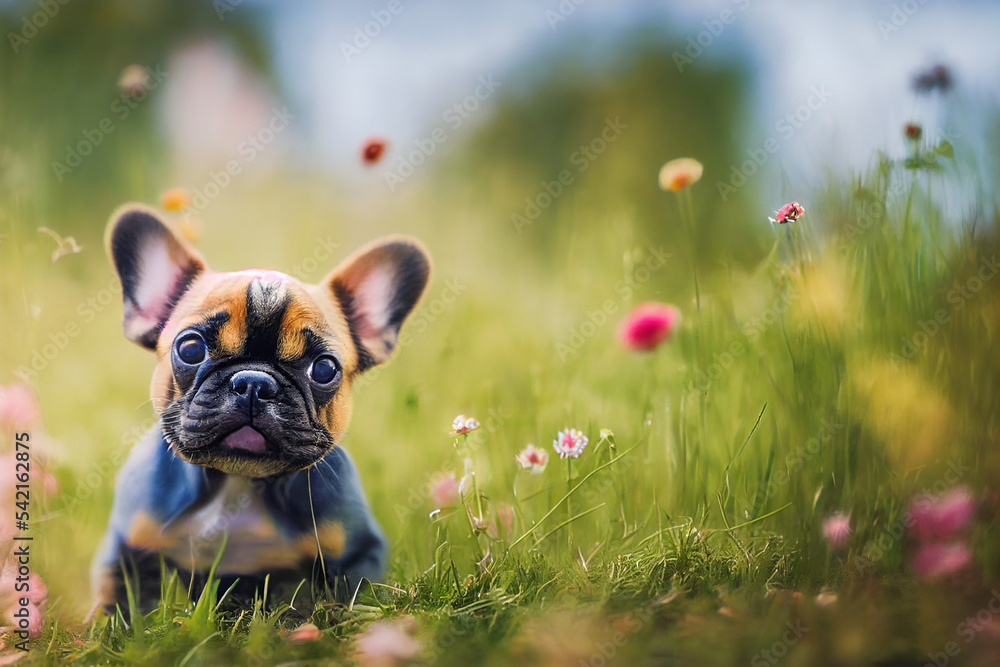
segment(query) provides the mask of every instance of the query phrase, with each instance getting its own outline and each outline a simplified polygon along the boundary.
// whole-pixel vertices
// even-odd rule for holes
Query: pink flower
[[[14,616],[23,607],[27,612],[27,630],[32,638],[41,634],[47,601],[47,588],[41,578],[35,573],[30,573],[25,581],[20,578],[18,560],[15,556],[12,542],[7,542],[0,546],[0,553],[5,553],[5,559],[0,569],[0,613],[4,627],[0,627],[0,632],[11,632],[17,628],[21,628],[20,623],[22,619]],[[27,585],[27,589],[14,589],[16,584]],[[28,605],[20,605],[21,598],[26,598]]]
[[[498,505],[497,510],[498,524],[505,532],[510,530],[513,525],[515,518],[515,513],[513,507],[505,503],[502,502]]]
[[[14,383],[6,386],[0,386],[0,428],[7,428],[13,431],[37,425],[41,419],[39,405],[33,392],[28,386],[18,383]]]
[[[969,548],[964,543],[930,543],[919,546],[912,558],[911,564],[915,573],[919,576],[928,579],[934,579],[955,573],[963,569],[971,562],[972,558]]]
[[[524,450],[515,456],[516,461],[521,465],[522,469],[527,469],[533,474],[539,474],[543,472],[547,465],[549,457],[546,451],[537,448],[532,444],[528,444]]]
[[[508,503],[500,502],[495,508],[490,504],[487,510],[488,520],[473,516],[470,509],[470,518],[475,529],[478,530],[485,530],[488,536],[494,540],[502,538],[507,539],[515,519],[515,511]]]
[[[432,490],[432,496],[437,508],[448,508],[457,505],[460,499],[459,484],[453,472],[438,479]]]
[[[355,651],[358,664],[364,667],[391,667],[404,664],[417,658],[421,648],[420,642],[412,636],[416,630],[416,623],[412,617],[406,616],[394,621],[378,621],[371,624],[355,638]]]
[[[480,424],[476,419],[462,415],[458,415],[453,421],[452,426],[452,435],[463,435],[479,428]]]
[[[581,432],[575,429],[566,429],[558,432],[557,437],[553,442],[553,446],[556,452],[563,458],[578,458],[583,452],[588,442],[588,438]]]
[[[771,222],[776,222],[782,224],[794,222],[805,213],[804,208],[797,202],[794,201],[781,207],[776,213],[774,218],[770,218]]]
[[[849,516],[839,512],[837,512],[827,517],[823,524],[823,534],[828,543],[831,550],[838,551],[845,549],[847,545],[851,532]]]
[[[294,643],[302,643],[318,641],[323,635],[317,626],[311,623],[304,623],[294,630],[289,636],[289,640]]]
[[[968,527],[975,509],[975,504],[970,490],[964,486],[957,486],[941,496],[926,495],[918,497],[911,504],[908,518],[912,533],[922,542],[937,540],[947,540],[955,537]]]
[[[653,302],[645,302],[637,305],[626,317],[619,326],[618,333],[619,340],[627,349],[648,351],[655,349],[660,343],[669,338],[675,329],[680,325],[681,317],[680,311],[675,306]]]

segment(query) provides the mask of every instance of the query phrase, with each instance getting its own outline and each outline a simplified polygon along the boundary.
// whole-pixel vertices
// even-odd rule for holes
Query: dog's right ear
[[[140,205],[130,204],[119,209],[112,217],[107,230],[107,243],[112,260],[121,282],[124,305],[123,330],[127,338],[149,349],[155,349],[161,331],[177,302],[197,276],[207,269],[202,256],[167,226],[153,210]]]

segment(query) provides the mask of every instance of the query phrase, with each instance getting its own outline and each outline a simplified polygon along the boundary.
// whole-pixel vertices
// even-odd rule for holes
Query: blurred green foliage
[[[89,220],[104,221],[126,192],[142,189],[158,193],[170,164],[159,132],[156,103],[126,101],[117,85],[125,66],[136,64],[164,73],[169,81],[168,58],[173,50],[201,39],[222,39],[248,63],[273,81],[268,48],[262,37],[257,13],[247,8],[224,13],[221,20],[213,3],[196,0],[118,0],[62,3],[53,2],[13,2],[0,5],[0,34],[4,35],[4,48],[0,48],[0,181],[6,185],[9,213],[28,230],[45,223],[86,239],[100,239],[103,230]],[[60,178],[51,163],[66,161],[67,150],[84,140],[84,131],[96,132],[102,119],[112,119],[114,128],[69,177]]]
[[[356,386],[354,420],[344,445],[357,460],[372,506],[394,544],[388,586],[364,590],[353,607],[323,606],[310,618],[326,631],[319,644],[291,645],[274,628],[290,629],[305,619],[300,611],[252,609],[242,619],[222,618],[206,597],[197,615],[174,595],[141,623],[101,619],[90,633],[78,622],[90,603],[86,571],[110,507],[113,470],[153,417],[147,391],[153,359],[121,337],[119,296],[100,243],[104,219],[122,200],[152,199],[169,184],[154,104],[142,105],[65,184],[56,183],[50,163],[85,129],[107,115],[124,65],[162,63],[174,47],[205,34],[221,35],[265,74],[270,61],[251,7],[218,19],[210,2],[73,3],[18,54],[0,53],[0,312],[0,382],[54,344],[57,350],[29,379],[40,396],[59,493],[48,500],[35,564],[52,589],[49,625],[37,661],[221,664],[347,658],[353,637],[377,617],[415,614],[421,641],[441,664],[467,664],[489,653],[494,664],[590,657],[606,628],[628,612],[645,614],[620,659],[715,664],[751,660],[799,619],[813,630],[795,649],[799,664],[888,664],[939,650],[997,577],[996,487],[1000,365],[996,279],[981,273],[1000,249],[997,219],[958,219],[944,215],[937,196],[941,174],[990,182],[991,176],[939,153],[933,172],[884,155],[869,172],[798,196],[808,212],[797,224],[771,228],[752,184],[721,203],[715,185],[740,158],[748,72],[737,63],[706,63],[677,74],[668,37],[627,36],[606,63],[572,43],[510,73],[492,103],[440,162],[392,196],[347,197],[348,185],[286,163],[267,173],[266,183],[238,179],[205,211],[201,248],[215,267],[299,269],[331,239],[341,256],[380,233],[407,232],[423,238],[436,259],[435,277],[394,361]],[[908,542],[898,536],[912,494],[939,485],[957,459],[982,508],[970,538],[978,559],[953,588],[918,584],[907,571]],[[685,324],[660,351],[643,356],[621,348],[614,330],[631,306],[652,299],[677,303]],[[429,488],[441,474],[463,475],[467,456],[477,476],[469,507],[493,517],[502,503],[516,512],[509,534],[493,536],[471,527],[466,509],[432,516]],[[542,476],[520,474],[513,456],[530,442],[547,449],[558,428],[583,429],[592,439],[570,482],[566,462],[554,458]],[[658,189],[659,165],[681,155],[703,161],[706,176],[690,190],[694,226],[681,221],[681,196]],[[854,533],[847,554],[830,553],[819,528],[832,511],[850,513]],[[566,169],[574,177],[532,223],[519,231],[511,219]],[[77,235],[85,250],[51,263],[42,224]],[[610,120],[627,126],[581,171],[573,155],[601,135]],[[446,433],[455,413],[477,416],[484,428],[457,444]],[[2,33],[14,28],[28,3],[3,7]],[[337,260],[326,256],[306,278],[316,280]]]

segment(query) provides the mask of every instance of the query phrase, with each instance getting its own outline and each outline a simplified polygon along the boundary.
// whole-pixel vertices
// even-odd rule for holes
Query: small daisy
[[[556,452],[563,458],[578,458],[583,452],[588,442],[587,437],[580,431],[573,428],[559,431],[556,438],[553,442],[553,446]]]
[[[922,127],[918,124],[910,122],[904,125],[903,132],[905,139],[912,141],[919,141],[922,135]]]
[[[521,465],[522,469],[528,470],[533,474],[539,474],[544,471],[548,463],[549,457],[546,451],[541,449],[536,448],[533,444],[528,444],[527,447],[515,456],[516,461]]]
[[[452,435],[463,435],[479,428],[480,424],[475,418],[469,417],[468,418],[463,415],[459,415],[453,420],[452,427]]]

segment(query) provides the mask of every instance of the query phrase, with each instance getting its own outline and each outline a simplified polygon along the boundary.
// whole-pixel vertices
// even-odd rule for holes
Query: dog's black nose
[[[261,371],[243,370],[233,375],[230,381],[230,388],[237,396],[236,400],[239,407],[246,410],[252,414],[257,411],[255,404],[258,400],[274,398],[280,390],[277,381],[270,375]]]

